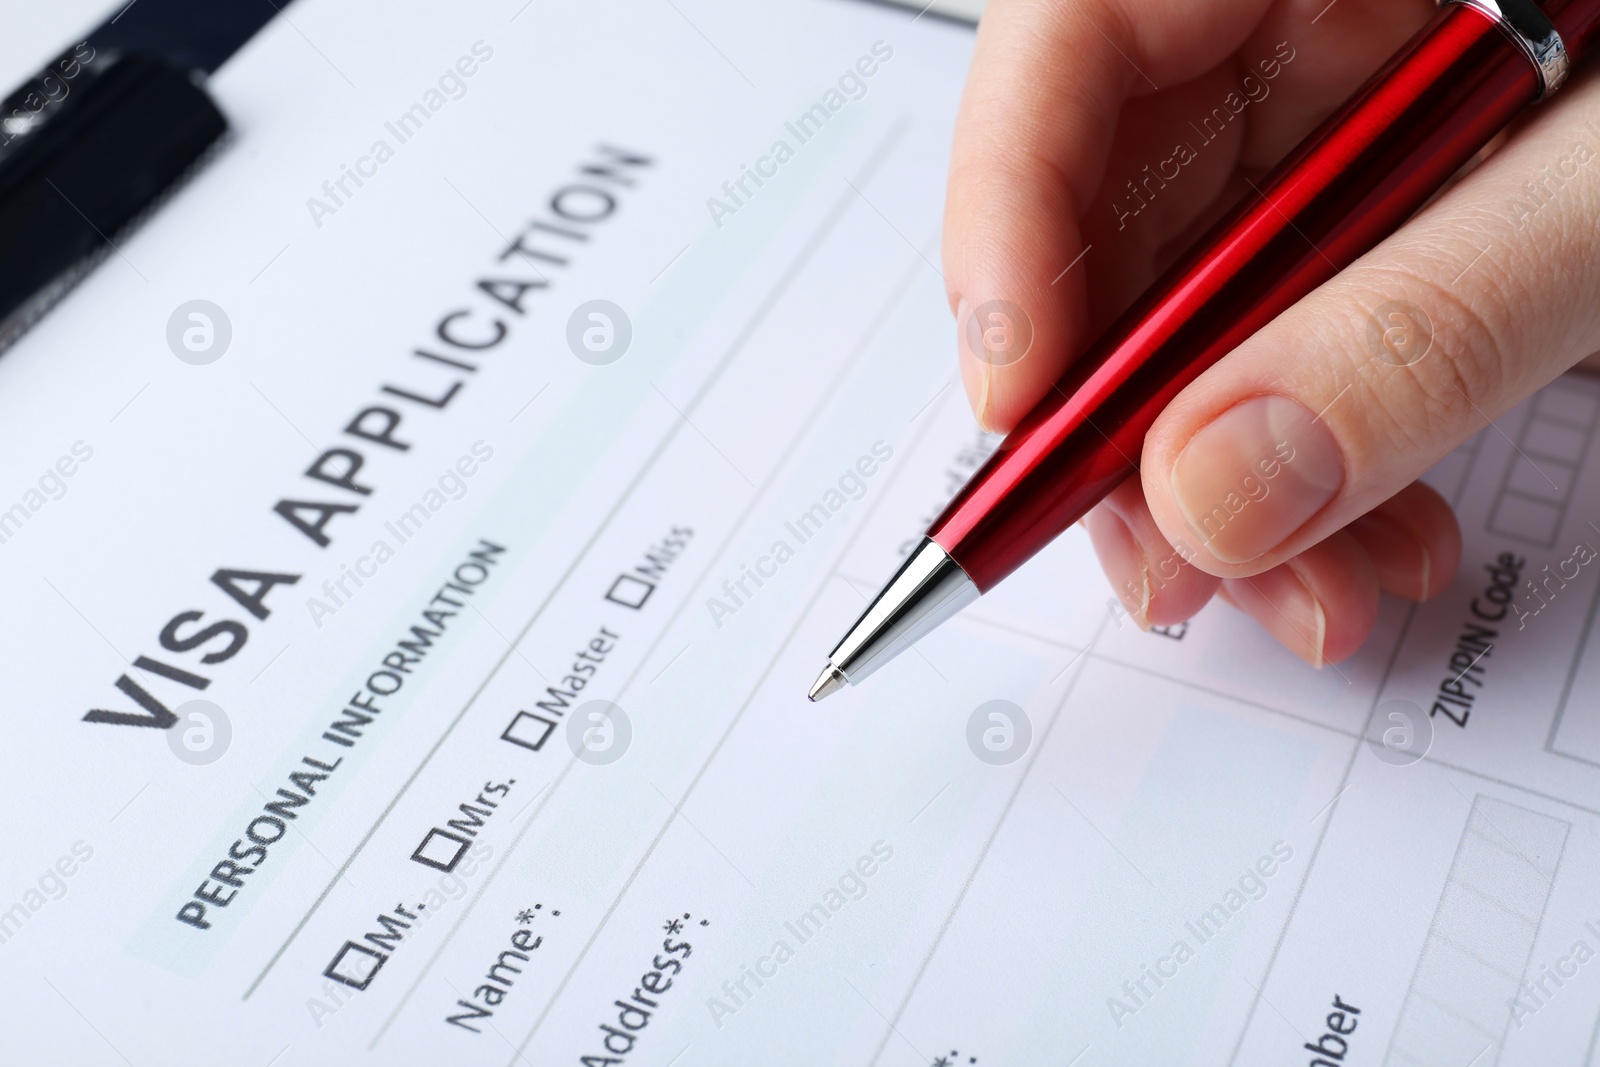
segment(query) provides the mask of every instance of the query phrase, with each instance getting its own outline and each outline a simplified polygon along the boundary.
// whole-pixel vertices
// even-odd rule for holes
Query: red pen
[[[922,542],[835,648],[808,696],[814,701],[858,682],[1021,566],[1131,475],[1148,429],[1180,391],[1230,351],[1397,229],[1524,108],[1558,90],[1573,63],[1584,61],[1600,32],[1599,0],[1446,0],[1431,22],[1266,178],[1258,191],[1209,232],[1072,366],[934,521]]]

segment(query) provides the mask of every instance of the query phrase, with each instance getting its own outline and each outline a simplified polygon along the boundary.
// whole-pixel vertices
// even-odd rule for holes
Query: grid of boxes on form
[[[1546,548],[1553,547],[1560,532],[1578,480],[1580,466],[1590,447],[1600,415],[1600,383],[1570,374],[1557,380],[1533,398],[1530,411],[1520,430],[1490,512],[1488,531]]]
[[[1475,798],[1384,1062],[1387,1067],[1421,1067],[1472,1064],[1476,1067],[1495,1067],[1510,1021],[1510,1006],[1524,979],[1571,826],[1564,820],[1481,794]]]

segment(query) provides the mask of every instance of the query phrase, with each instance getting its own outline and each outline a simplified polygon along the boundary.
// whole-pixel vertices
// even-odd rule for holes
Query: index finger
[[[944,225],[943,254],[948,295],[960,329],[975,336],[987,329],[1025,330],[1026,359],[978,358],[962,343],[962,374],[980,421],[989,430],[1007,430],[1025,413],[1089,338],[1082,337],[1084,290],[1081,276],[1059,273],[1084,249],[1079,218],[1100,184],[1122,104],[1131,96],[1197,77],[1236,50],[1268,7],[1271,0],[1218,0],[1166,3],[1159,0],[993,0],[982,21],[954,138]]]

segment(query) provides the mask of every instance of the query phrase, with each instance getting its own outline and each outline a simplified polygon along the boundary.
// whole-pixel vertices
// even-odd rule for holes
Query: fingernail
[[[987,433],[994,432],[989,421],[993,368],[987,361],[977,358],[968,349],[966,342],[967,323],[972,309],[966,298],[962,297],[957,304],[956,317],[958,346],[961,351],[960,367],[963,384],[980,429]]]
[[[1091,512],[1084,521],[1103,569],[1130,617],[1141,630],[1149,630],[1148,617],[1152,594],[1149,563],[1142,548],[1126,523],[1107,508],[1101,507]]]
[[[1254,397],[1230,408],[1196,433],[1178,456],[1172,472],[1172,492],[1191,527],[1218,560],[1229,563],[1245,563],[1273,550],[1334,498],[1343,482],[1344,470],[1340,448],[1326,425],[1300,403],[1280,395]]]
[[[1280,642],[1319,670],[1325,665],[1327,618],[1321,603],[1290,565],[1282,565],[1248,579],[1231,579],[1224,583],[1230,601],[1250,615]]]
[[[1432,555],[1428,545],[1411,529],[1387,514],[1375,512],[1360,517],[1347,528],[1368,555],[1385,590],[1419,601],[1428,598],[1431,586]]]

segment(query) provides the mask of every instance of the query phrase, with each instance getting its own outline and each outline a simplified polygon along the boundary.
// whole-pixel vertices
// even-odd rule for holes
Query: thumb
[[[1193,547],[1192,563],[1224,578],[1255,574],[1292,558],[1395,495],[1451,450],[1600,345],[1600,120],[1600,82],[1592,78],[1563,92],[1501,150],[1377,249],[1274,321],[1197,379],[1163,414],[1146,439],[1141,467],[1144,492],[1159,527],[1173,543]],[[1532,482],[1560,487],[1564,471],[1523,455]]]

